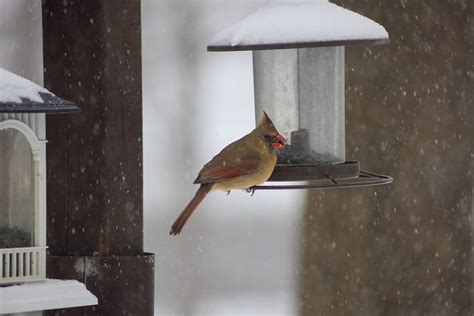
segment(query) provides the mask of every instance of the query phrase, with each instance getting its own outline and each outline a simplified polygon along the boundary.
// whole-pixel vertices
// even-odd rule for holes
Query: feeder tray
[[[345,178],[336,178],[332,176],[338,168],[334,168],[332,171],[328,169],[332,173],[328,173],[318,180],[313,180],[304,184],[276,185],[261,185],[250,188],[250,190],[275,190],[298,189],[320,189],[343,188],[347,188],[364,187],[388,184],[393,182],[393,178],[386,175],[382,175],[362,170],[358,171],[358,176]],[[344,168],[354,168],[350,167],[344,166],[346,163],[338,165]],[[349,162],[348,166],[355,163],[359,166],[359,162]],[[272,180],[273,174],[269,181],[286,181],[284,180]],[[280,171],[276,171],[277,175]],[[321,176],[323,173],[319,173]]]
[[[360,163],[356,161],[348,161],[341,164],[323,164],[319,165],[311,164],[291,164],[277,165],[274,170],[268,181],[305,181],[331,179],[342,179],[355,178],[359,177]]]

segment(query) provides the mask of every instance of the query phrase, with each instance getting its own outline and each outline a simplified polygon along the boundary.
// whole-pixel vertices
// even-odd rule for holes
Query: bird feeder
[[[262,186],[258,188],[295,188],[370,185],[387,183],[392,181],[391,177],[378,175],[360,170],[358,161],[346,161],[345,148],[345,45],[372,45],[388,43],[388,34],[382,26],[367,18],[326,1],[307,1],[275,2],[251,14],[236,24],[220,32],[213,38],[208,46],[208,51],[252,51],[253,61],[254,93],[256,122],[260,120],[264,111],[269,114],[281,134],[285,136],[289,144],[278,153],[278,162],[274,172],[268,181],[297,181],[324,180],[329,183],[314,183],[309,185]]]
[[[61,113],[78,112],[79,108],[72,103],[56,96],[47,90],[26,79],[0,68],[0,284],[16,283],[41,280],[45,279],[46,245],[46,164],[45,113]]]

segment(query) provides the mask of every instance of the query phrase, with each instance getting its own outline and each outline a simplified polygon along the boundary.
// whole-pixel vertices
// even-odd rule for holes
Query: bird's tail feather
[[[170,231],[170,235],[178,235],[190,217],[212,188],[213,184],[209,183],[210,184],[201,184],[195,195],[180,214],[172,226]]]

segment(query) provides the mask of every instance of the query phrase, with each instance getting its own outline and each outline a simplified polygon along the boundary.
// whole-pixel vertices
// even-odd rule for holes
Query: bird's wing
[[[262,158],[257,151],[244,146],[229,146],[225,148],[203,167],[194,183],[211,183],[235,178],[255,172],[260,166]]]

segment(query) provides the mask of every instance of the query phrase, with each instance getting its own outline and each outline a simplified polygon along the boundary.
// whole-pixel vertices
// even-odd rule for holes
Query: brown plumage
[[[205,197],[211,191],[229,191],[235,189],[246,189],[265,182],[271,175],[275,166],[277,158],[276,154],[276,150],[284,146],[285,140],[278,132],[269,117],[264,112],[264,117],[253,131],[236,141],[228,145],[203,167],[193,184],[201,184],[195,195],[178,217],[172,226],[169,234],[174,235],[179,234],[187,221]]]

